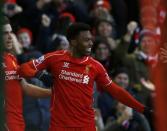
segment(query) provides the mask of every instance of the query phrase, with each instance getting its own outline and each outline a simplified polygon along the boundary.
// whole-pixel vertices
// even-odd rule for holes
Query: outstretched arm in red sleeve
[[[33,61],[29,61],[29,62],[22,64],[19,69],[18,72],[21,77],[29,78],[35,76],[35,75],[37,72],[37,71],[34,66],[33,63]]]
[[[134,109],[139,112],[143,113],[145,110],[145,106],[136,100],[130,93],[121,87],[119,86],[111,80],[103,66],[102,66],[99,62],[97,66],[96,64],[96,69],[98,73],[97,74],[96,80],[98,89],[102,91],[106,91],[110,93],[111,95],[112,96],[119,101],[124,104]]]
[[[27,78],[32,77],[38,74],[36,73],[45,69],[47,69],[48,65],[49,65],[48,62],[49,64],[48,60],[49,56],[48,55],[50,54],[45,54],[47,55],[42,56],[37,59],[27,62],[21,65],[18,71],[19,75],[22,77],[23,77]]]
[[[108,92],[116,99],[122,103],[134,109],[139,112],[143,113],[144,111],[145,106],[139,102],[129,93],[124,89],[116,84],[117,83],[112,82],[111,84],[104,88],[104,90]]]

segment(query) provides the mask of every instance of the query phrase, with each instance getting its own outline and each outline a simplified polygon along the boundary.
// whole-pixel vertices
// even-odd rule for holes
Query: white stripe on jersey
[[[112,80],[110,80],[110,82],[103,87],[105,87],[109,86],[112,82]]]
[[[81,62],[79,63],[84,63],[85,62],[90,58],[88,57],[87,57]]]
[[[52,54],[46,57],[44,57],[44,60],[42,61],[44,61],[49,58],[53,56],[62,55],[63,55],[67,52],[65,51],[61,54]],[[37,59],[33,60],[33,64],[36,70],[38,70],[37,67],[37,66],[41,64],[42,63],[36,64],[35,65],[35,60]],[[40,58],[40,57],[39,56],[39,58]]]
[[[33,64],[36,70],[37,70],[35,63],[35,60],[33,60]]]

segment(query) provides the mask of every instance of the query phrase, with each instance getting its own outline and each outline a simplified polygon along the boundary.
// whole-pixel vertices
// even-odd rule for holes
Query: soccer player
[[[90,57],[92,45],[93,45],[91,31],[90,27],[86,24],[80,23],[75,23],[70,26],[67,31],[67,38],[70,43],[70,49],[65,51],[66,50],[57,51],[47,54],[35,60],[30,61],[26,63],[22,64],[19,70],[20,75],[24,77],[32,77],[36,75],[40,71],[46,69],[53,75],[54,83],[52,90],[51,101],[51,119],[50,124],[49,131],[95,131],[94,111],[92,107],[93,103],[93,88],[94,82],[96,82],[100,91],[106,91],[110,93],[113,97],[129,107],[133,108],[137,111],[142,113],[147,111],[144,105],[143,105],[137,101],[126,91],[113,82],[112,82],[103,66],[97,61],[91,57]]]
[[[24,86],[24,87],[21,87],[20,78],[17,71],[19,67],[19,66],[15,57],[13,54],[14,47],[13,44],[12,29],[10,24],[7,18],[5,19],[5,23],[3,26],[3,38],[5,50],[3,56],[3,61],[2,65],[4,69],[5,75],[5,85],[4,89],[5,105],[4,104],[5,112],[5,129],[8,131],[24,131],[25,129],[25,125],[23,115],[23,93],[24,89],[26,93],[32,95],[30,96],[39,97],[46,97],[50,95],[51,91],[49,90],[40,88],[25,82],[25,81],[22,82]],[[38,92],[34,94],[28,92]],[[27,92],[26,89],[29,89]]]
[[[13,131],[24,131],[25,126],[23,117],[22,112],[23,114],[23,106],[22,108],[23,97],[22,99],[23,94],[19,79],[19,75],[17,73],[18,66],[17,61],[15,57],[12,52],[14,48],[13,45],[12,30],[11,25],[10,25],[8,20],[6,19],[5,18],[5,23],[3,27],[3,38],[5,50],[3,57],[4,61],[3,61],[2,65],[4,69],[5,75],[5,86],[4,90],[5,96],[4,94],[5,100],[5,122],[6,122],[5,126],[6,130]]]

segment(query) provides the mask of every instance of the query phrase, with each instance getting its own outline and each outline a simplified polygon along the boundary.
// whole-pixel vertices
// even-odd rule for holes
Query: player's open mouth
[[[91,52],[91,48],[87,48],[86,50],[87,52]]]

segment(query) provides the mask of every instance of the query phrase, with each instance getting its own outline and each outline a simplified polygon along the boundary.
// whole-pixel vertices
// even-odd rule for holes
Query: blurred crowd
[[[92,32],[94,41],[94,45],[92,51],[92,56],[100,62],[106,69],[111,76],[112,80],[124,88],[134,96],[138,100],[145,105],[151,108],[155,108],[152,104],[155,96],[155,86],[151,80],[155,78],[150,74],[157,64],[158,58],[156,51],[160,44],[160,35],[159,31],[155,31],[148,29],[143,29],[139,17],[139,0],[128,0],[130,1],[122,0],[6,0],[3,7],[3,12],[10,20],[13,30],[13,38],[15,49],[15,54],[20,64],[24,63],[32,59],[37,58],[48,52],[59,50],[66,50],[70,46],[66,36],[67,27],[71,24],[77,22],[83,22],[89,24],[92,28]],[[95,120],[96,122],[98,131],[154,131],[153,120],[153,116],[145,116],[138,113],[113,99],[109,94],[102,92],[97,92],[96,85],[95,86],[94,99],[95,103],[94,106],[96,114]],[[49,111],[49,107],[50,99],[37,99],[24,95],[24,117],[26,125],[26,131],[48,131],[50,114]],[[43,71],[42,75],[26,80],[29,82],[44,88],[50,88],[52,85],[52,76],[47,71]]]

